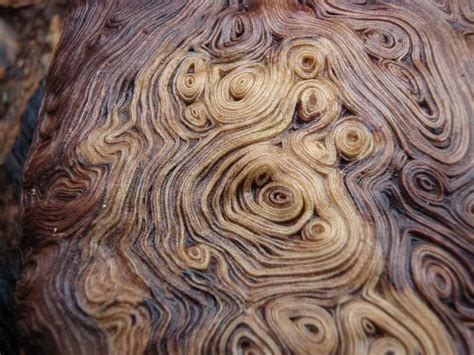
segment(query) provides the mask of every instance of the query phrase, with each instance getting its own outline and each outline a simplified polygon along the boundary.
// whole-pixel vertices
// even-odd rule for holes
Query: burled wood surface
[[[96,354],[290,354],[473,354],[473,261],[474,194],[472,160],[472,47],[474,14],[467,1],[203,1],[82,2],[71,9],[49,76],[37,133],[24,174],[22,221],[28,262],[17,288],[18,322],[25,353]]]

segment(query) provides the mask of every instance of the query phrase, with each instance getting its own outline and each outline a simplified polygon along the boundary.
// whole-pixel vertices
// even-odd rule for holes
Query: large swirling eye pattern
[[[22,219],[26,262],[16,290],[18,327],[24,353],[81,354],[473,354],[474,295],[473,276],[474,197],[472,148],[474,15],[467,1],[252,0],[242,1],[179,0],[167,2],[76,2],[71,9],[47,82],[39,124],[23,177]]]

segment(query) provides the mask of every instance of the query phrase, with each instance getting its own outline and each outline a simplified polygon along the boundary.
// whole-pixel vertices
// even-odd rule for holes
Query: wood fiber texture
[[[24,174],[22,217],[27,263],[17,287],[17,319],[24,353],[36,354],[443,354],[472,354],[474,314],[473,265],[474,198],[472,148],[473,12],[468,1],[202,1],[137,2],[85,1],[71,8],[48,78],[39,124]]]

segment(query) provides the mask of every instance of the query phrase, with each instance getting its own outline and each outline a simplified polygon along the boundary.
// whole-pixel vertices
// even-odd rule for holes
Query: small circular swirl
[[[427,268],[427,278],[433,281],[432,284],[439,298],[443,299],[447,299],[452,294],[453,290],[453,286],[455,282],[449,272],[438,265],[434,265]]]
[[[289,296],[276,299],[265,308],[265,314],[270,326],[294,353],[301,354],[311,353],[317,348],[319,354],[329,354],[334,351],[338,343],[338,337],[335,323],[330,313],[320,306],[315,299],[307,297]]]
[[[277,124],[287,119],[289,113],[295,108],[297,97],[289,77],[282,71],[257,62],[249,62],[241,65],[213,65],[210,71],[211,75],[210,87],[214,88],[211,95],[205,95],[204,103],[214,121],[220,124],[233,124],[245,126],[266,122],[271,125]],[[284,97],[288,98],[287,105],[280,106],[276,104]]]
[[[190,247],[186,249],[186,254],[185,258],[188,265],[193,268],[199,270],[206,270],[209,266],[211,255],[210,248],[203,244],[198,244]]]
[[[229,85],[229,92],[233,99],[238,101],[244,98],[251,90],[255,83],[256,79],[254,73],[250,71],[246,71],[244,72],[237,72],[231,79]]]
[[[232,209],[226,209],[229,218],[239,223],[273,236],[290,236],[298,231],[311,214],[311,202],[305,198],[298,181],[292,181],[289,176],[283,177],[280,169],[275,169],[269,161],[265,162],[262,160],[250,165],[237,175],[236,179],[232,184],[231,189],[227,191],[229,201],[232,201]]]
[[[465,257],[458,253],[454,255],[448,251],[427,243],[420,243],[413,248],[411,259],[411,269],[413,281],[416,288],[441,319],[446,326],[457,330],[453,334],[457,343],[465,345],[468,353],[472,353],[473,347],[469,339],[471,340],[474,299],[474,290],[472,286],[472,264],[469,256]]]
[[[307,38],[300,38],[296,39],[287,39],[282,44],[282,56],[287,64],[300,79],[311,79],[315,78],[323,72],[325,64],[326,56],[328,52],[328,45],[325,39],[316,40]]]
[[[304,240],[321,242],[319,241],[327,241],[332,238],[334,238],[334,228],[331,228],[330,224],[326,221],[322,219],[316,219],[318,220],[311,221],[307,224],[305,226],[302,231],[302,237]]]
[[[184,111],[184,124],[189,128],[197,132],[204,132],[208,130],[213,126],[213,122],[211,120],[206,108],[204,104],[200,102],[194,102],[186,107]]]
[[[316,77],[321,70],[323,64],[321,56],[314,52],[310,48],[306,47],[307,48],[300,48],[294,55],[293,60],[295,73],[303,79],[310,79]]]
[[[280,349],[272,338],[273,337],[268,337],[268,329],[264,323],[260,321],[256,315],[251,313],[250,315],[238,317],[224,328],[222,334],[219,335],[219,354],[231,354],[254,355],[277,354],[281,354]]]
[[[421,345],[415,333],[410,332],[410,328],[406,324],[407,320],[402,316],[396,313],[392,306],[379,300],[374,299],[370,301],[352,301],[342,306],[338,313],[338,324],[341,328],[341,336],[345,340],[342,344],[341,353],[386,354],[387,351],[394,351],[394,354],[416,353],[421,351]]]
[[[349,159],[356,158],[361,158],[370,153],[374,145],[374,141],[371,133],[368,128],[356,119],[352,118],[346,120],[335,128],[335,143],[338,150],[344,157]]]
[[[408,354],[408,353],[404,345],[397,339],[393,337],[388,336],[384,337],[378,339],[374,341],[370,347],[369,354],[372,355],[378,355],[382,354],[387,355],[404,355]]]
[[[362,30],[362,38],[365,43],[365,47],[368,53],[378,58],[385,59],[397,59],[402,58],[408,54],[410,50],[410,40],[408,34],[399,26],[385,22],[376,22],[374,21],[370,23],[370,27],[367,27]]]
[[[245,56],[248,59],[255,59],[261,57],[265,51],[269,48],[272,41],[272,35],[267,31],[265,31],[260,18],[253,15],[250,13],[231,11],[220,18],[213,26],[214,30],[209,37],[203,44],[205,50],[212,54],[215,58],[215,62],[224,63],[236,61]]]
[[[206,66],[203,60],[196,56],[185,58],[177,73],[175,86],[180,97],[187,103],[192,103],[202,94],[205,88],[207,79]]]
[[[427,201],[434,203],[438,203],[442,201],[444,197],[444,179],[440,172],[439,172],[427,164],[420,161],[415,160],[407,163],[402,169],[401,180],[403,186],[406,190],[411,198],[423,204]]]
[[[423,244],[416,247],[413,252],[412,258],[413,274],[415,283],[430,300],[440,299],[444,301],[454,297],[455,302],[459,302],[461,295],[459,291],[459,287],[463,287],[466,283],[465,281],[467,274],[460,264],[449,254],[437,248],[431,247],[428,245]],[[432,287],[425,287],[429,285]]]
[[[334,84],[326,80],[308,80],[302,84],[297,107],[298,117],[304,122],[316,121],[314,129],[320,129],[334,121],[338,116],[341,110],[341,103],[339,98],[338,91]]]
[[[423,85],[420,79],[416,74],[416,71],[410,66],[400,62],[393,60],[384,60],[379,64],[391,75],[394,84],[398,86],[402,90],[411,94],[416,102],[421,102],[423,98],[423,92],[422,87]]]
[[[316,117],[319,112],[318,107],[319,100],[318,99],[318,90],[314,88],[308,88],[302,92],[300,99],[300,104],[298,108],[299,115],[303,121],[309,121]]]
[[[258,193],[255,203],[249,202],[249,208],[270,221],[277,222],[284,222],[289,221],[297,217],[301,213],[303,206],[303,199],[301,195],[301,191],[293,185],[285,182],[279,181],[281,182],[272,182],[265,185]]]
[[[373,322],[370,319],[366,318],[362,318],[361,321],[361,325],[364,332],[368,335],[374,335],[377,331],[377,329]]]
[[[265,68],[262,66],[255,64],[237,68],[229,72],[219,83],[218,92],[220,96],[222,104],[232,105],[241,108],[242,104],[253,102],[256,97],[259,97],[263,95],[262,89],[263,81],[267,75]]]

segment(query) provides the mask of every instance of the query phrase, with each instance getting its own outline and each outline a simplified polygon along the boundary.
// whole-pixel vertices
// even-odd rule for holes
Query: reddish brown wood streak
[[[40,123],[24,176],[23,215],[28,262],[17,288],[19,322],[25,352],[84,353],[329,353],[472,354],[473,291],[472,280],[472,248],[474,201],[470,136],[472,128],[472,70],[466,38],[473,35],[473,15],[466,2],[410,2],[290,1],[215,2],[203,1],[138,4],[105,2],[77,4],[71,11],[49,77]]]

